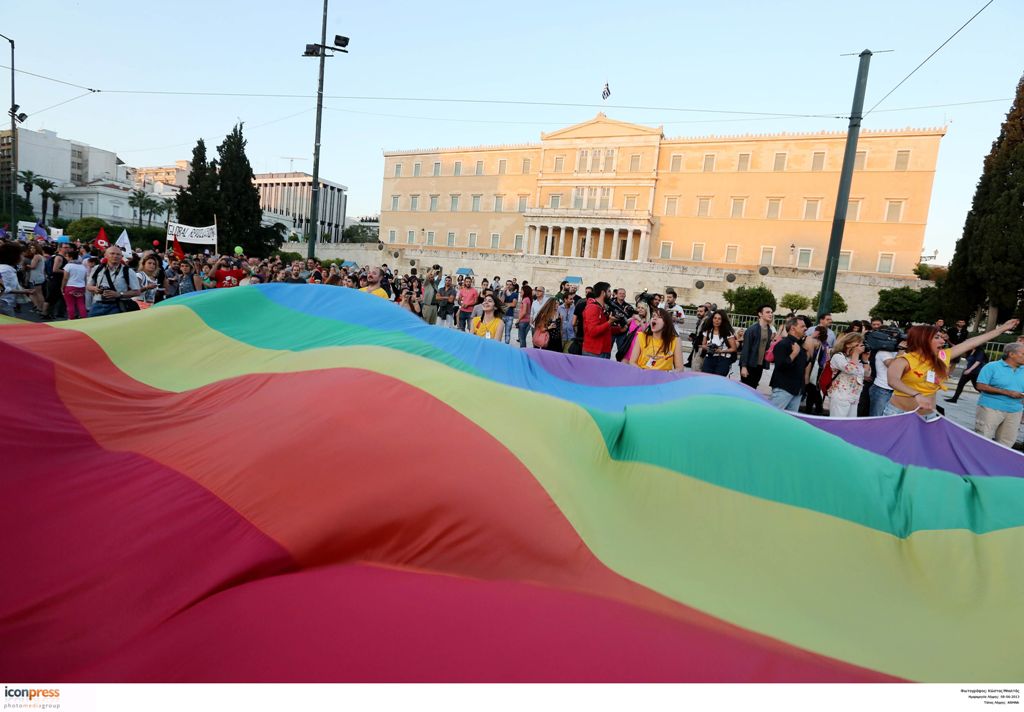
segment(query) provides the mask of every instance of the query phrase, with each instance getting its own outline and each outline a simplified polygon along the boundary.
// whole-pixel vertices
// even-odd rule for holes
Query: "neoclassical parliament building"
[[[662,129],[621,122],[599,114],[593,120],[541,135],[540,143],[386,151],[379,235],[385,244],[505,254],[544,255],[584,260],[625,261],[746,269],[771,266],[820,271],[824,267],[845,143],[845,131],[819,133],[665,138]],[[914,129],[861,131],[840,264],[841,271],[871,275],[909,276],[920,260],[942,128]]]

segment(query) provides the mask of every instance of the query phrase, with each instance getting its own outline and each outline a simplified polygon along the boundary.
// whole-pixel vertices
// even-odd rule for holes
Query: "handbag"
[[[836,373],[829,364],[827,367],[821,370],[818,382],[818,386],[822,393],[827,393],[832,385]]]
[[[770,363],[774,363],[774,348],[781,340],[782,336],[781,331],[770,343],[768,348],[765,353],[765,361]]]
[[[548,330],[539,330],[535,329],[532,338],[534,347],[540,349],[546,349],[550,341],[550,334]]]

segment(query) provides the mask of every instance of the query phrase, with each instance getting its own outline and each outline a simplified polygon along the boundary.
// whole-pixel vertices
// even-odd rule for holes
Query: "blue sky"
[[[349,3],[332,0],[327,33],[351,36],[350,53],[327,60],[326,95],[405,98],[396,100],[325,99],[321,175],[350,187],[350,215],[379,213],[384,149],[531,142],[546,132],[591,118],[599,109],[615,119],[663,126],[668,136],[846,129],[844,120],[813,118],[760,118],[668,110],[677,108],[789,113],[848,114],[858,59],[841,53],[894,49],[873,58],[866,105],[875,103],[988,0],[867,0],[856,4],[805,0],[706,2],[522,2],[493,5],[462,1]],[[18,68],[106,91],[42,110],[83,93],[79,89],[19,74],[17,103],[30,115],[27,128],[43,128],[117,152],[131,165],[163,165],[190,156],[196,137],[205,137],[211,151],[238,119],[245,121],[249,155],[256,172],[288,170],[291,156],[296,170],[311,171],[317,60],[300,57],[305,43],[319,41],[322,1],[261,2],[230,0],[127,4],[110,0],[6,2],[0,32],[16,39]],[[983,159],[997,135],[1024,65],[1019,33],[1024,20],[1024,1],[997,0],[865,120],[865,128],[949,126],[940,154],[925,246],[948,261],[968,210]],[[117,93],[113,90],[303,94],[310,98],[209,97]],[[526,106],[407,100],[411,98],[501,100],[595,104],[591,107]],[[1003,101],[903,111],[891,109],[994,99]],[[599,98],[605,80],[613,92],[607,103]],[[658,110],[619,109],[626,105],[662,107]],[[0,92],[8,91],[6,70],[0,76]]]

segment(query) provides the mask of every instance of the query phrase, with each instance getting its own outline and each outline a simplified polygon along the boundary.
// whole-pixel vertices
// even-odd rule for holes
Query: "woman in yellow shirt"
[[[630,358],[630,363],[646,370],[677,371],[684,371],[681,342],[675,328],[671,313],[664,309],[659,308],[652,310],[653,315],[649,326],[637,334]]]
[[[956,358],[1008,331],[1015,329],[1019,322],[1013,319],[991,330],[944,350],[945,338],[936,327],[927,325],[914,326],[907,331],[907,353],[892,360],[888,367],[888,382],[894,393],[882,414],[888,416],[917,410],[921,416],[930,419],[935,412],[935,395],[939,389],[946,390],[945,382],[949,374],[951,360]]]
[[[471,325],[471,333],[482,338],[500,341],[503,337],[504,325],[500,309],[497,305],[492,295],[488,294],[482,301],[482,316],[473,318]]]

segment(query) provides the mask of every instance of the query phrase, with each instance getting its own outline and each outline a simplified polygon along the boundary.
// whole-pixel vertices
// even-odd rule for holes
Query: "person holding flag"
[[[35,224],[33,228],[33,232],[34,236],[45,241],[49,241],[49,235],[45,228],[42,226],[41,221]]]
[[[123,229],[122,232],[115,243],[121,249],[124,254],[132,254],[132,248],[130,243],[128,234],[126,229]]]

